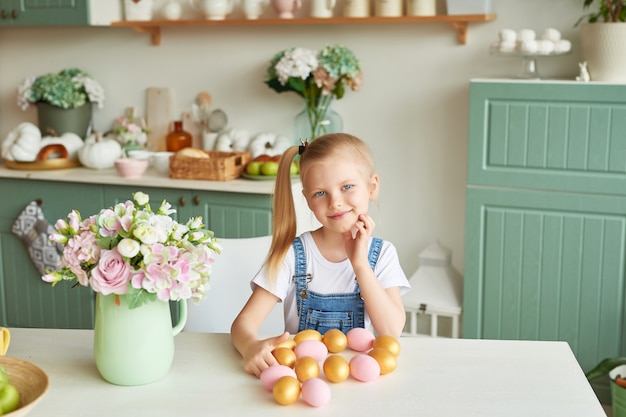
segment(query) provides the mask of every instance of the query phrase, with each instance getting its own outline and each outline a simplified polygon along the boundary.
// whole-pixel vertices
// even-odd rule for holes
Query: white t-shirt
[[[337,263],[329,261],[323,257],[315,243],[310,232],[306,232],[301,235],[307,261],[307,273],[311,274],[312,278],[308,285],[309,290],[322,294],[335,293],[353,293],[356,283],[354,271],[348,259]],[[286,330],[293,334],[297,332],[299,320],[295,295],[295,284],[292,279],[295,272],[295,259],[293,246],[290,246],[278,275],[276,284],[272,286],[267,282],[267,277],[263,268],[254,278],[251,283],[252,289],[256,285],[268,291],[277,297],[284,305],[284,315]],[[399,287],[401,295],[408,292],[411,287],[400,265],[395,247],[389,241],[384,241],[374,271],[383,288]],[[366,307],[365,312],[365,328],[369,328],[371,323]]]

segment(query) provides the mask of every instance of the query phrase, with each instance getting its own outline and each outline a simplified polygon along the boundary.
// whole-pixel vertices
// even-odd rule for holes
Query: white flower
[[[132,234],[144,244],[149,245],[153,245],[159,241],[159,234],[157,230],[152,226],[148,224],[139,224],[136,228]]]
[[[148,204],[149,200],[149,196],[146,194],[142,192],[137,192],[133,194],[133,197],[137,204],[141,206]]]
[[[138,254],[140,249],[140,244],[136,240],[128,238],[123,238],[118,244],[117,248],[119,253],[124,257],[128,258],[132,258]]]
[[[79,75],[75,77],[74,76],[73,81],[82,84],[89,98],[89,101],[97,104],[98,108],[103,109],[105,96],[103,87],[99,83],[90,77]]]
[[[281,84],[285,85],[290,77],[294,77],[304,79],[308,78],[314,69],[318,67],[317,51],[303,48],[295,48],[286,52],[284,55],[278,62],[275,67],[276,73]]]

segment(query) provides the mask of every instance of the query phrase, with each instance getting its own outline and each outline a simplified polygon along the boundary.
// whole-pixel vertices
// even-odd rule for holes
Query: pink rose
[[[112,293],[117,294],[125,294],[128,290],[128,284],[131,278],[132,267],[129,263],[124,261],[123,257],[119,253],[116,247],[111,250],[102,250],[99,262],[95,268],[91,272],[90,284],[94,291],[107,295]]]

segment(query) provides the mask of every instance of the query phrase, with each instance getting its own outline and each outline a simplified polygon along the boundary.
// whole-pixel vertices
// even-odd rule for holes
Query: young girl
[[[347,333],[353,327],[373,328],[378,334],[399,337],[405,323],[405,314],[401,297],[410,287],[392,244],[372,237],[375,225],[368,213],[369,203],[377,198],[379,190],[379,179],[374,170],[372,154],[366,144],[355,136],[339,133],[320,136],[309,144],[288,148],[281,157],[275,185],[273,238],[266,264],[252,281],[253,293],[233,323],[231,329],[232,342],[243,358],[244,370],[257,376],[266,368],[278,363],[271,352],[279,344],[287,340],[290,334],[306,329],[315,329],[322,333],[331,328],[337,328]],[[296,221],[290,177],[291,162],[300,153],[300,175],[305,200],[322,227],[296,238]],[[279,336],[259,340],[258,330],[277,302],[283,302],[286,332]]]

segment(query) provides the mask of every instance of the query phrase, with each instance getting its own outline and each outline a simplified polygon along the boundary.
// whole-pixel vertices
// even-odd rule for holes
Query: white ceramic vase
[[[130,21],[147,21],[152,20],[153,9],[154,5],[154,0],[124,0],[124,6],[125,20]]]
[[[626,51],[624,47],[626,43],[626,23],[620,22],[614,23],[588,23],[581,25],[581,30],[580,35],[582,47],[582,59],[587,62],[587,67],[592,81],[597,81],[616,82],[621,83],[626,82]]]

